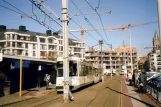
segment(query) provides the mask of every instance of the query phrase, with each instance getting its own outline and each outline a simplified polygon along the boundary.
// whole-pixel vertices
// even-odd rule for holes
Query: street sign
[[[3,53],[0,53],[0,62],[3,61]]]

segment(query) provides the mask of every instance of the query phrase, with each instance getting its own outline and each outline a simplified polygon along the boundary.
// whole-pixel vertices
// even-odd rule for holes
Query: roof
[[[40,35],[41,36],[47,36],[47,34],[45,33],[35,32],[27,30],[25,31],[21,31],[18,29],[7,29],[5,32],[15,32],[23,34],[28,34],[32,36]],[[53,36],[57,38],[62,38],[62,36],[58,35],[51,35],[49,36]],[[3,34],[4,36],[4,32],[1,32],[0,33],[0,40],[2,40],[1,36],[2,37],[1,35]],[[69,40],[74,41],[79,41],[71,38],[70,38],[69,39]],[[4,39],[4,38],[3,37],[3,39]],[[32,40],[31,39],[31,41],[32,41]]]
[[[35,32],[27,30],[25,31],[19,31],[19,29],[7,29],[6,32],[15,32],[24,34],[28,34],[32,36],[40,35],[43,36],[47,36],[47,34],[45,33]],[[62,37],[58,35],[52,35],[50,36],[54,36],[58,38],[58,37]]]

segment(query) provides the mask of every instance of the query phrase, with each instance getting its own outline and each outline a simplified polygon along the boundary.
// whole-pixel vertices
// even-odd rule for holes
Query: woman
[[[131,87],[132,83],[132,73],[130,72],[128,74],[129,84]]]

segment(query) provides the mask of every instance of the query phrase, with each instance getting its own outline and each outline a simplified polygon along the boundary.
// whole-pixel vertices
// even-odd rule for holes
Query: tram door
[[[56,84],[57,71],[56,70],[55,66],[52,67],[51,76],[51,82],[52,84]]]

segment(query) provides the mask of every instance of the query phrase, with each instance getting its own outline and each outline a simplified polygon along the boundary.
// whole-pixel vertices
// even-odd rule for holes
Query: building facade
[[[153,45],[152,51],[148,53],[147,58],[148,56],[148,64],[147,62],[148,70],[151,71],[157,71],[155,72],[161,71],[161,63],[160,48],[160,39],[156,31],[155,30],[154,36],[152,41]]]
[[[26,30],[25,26],[20,26],[19,29],[5,29],[5,27],[3,26],[1,26],[0,31],[1,32],[0,45],[3,50],[3,54],[8,55],[22,56],[29,57],[37,58],[42,59],[54,60],[58,57],[62,57],[63,55],[63,40],[62,36],[58,35],[54,35],[49,29],[46,33],[40,33],[28,31]],[[71,54],[80,57],[83,61],[84,59],[84,52],[85,48],[84,46],[84,42],[71,39],[69,39],[69,53]]]
[[[149,71],[154,71],[158,72],[161,71],[161,61],[160,50],[156,50],[155,54],[154,52],[150,52],[148,55],[148,61]]]
[[[155,53],[155,51],[160,49],[160,38],[156,31],[155,31],[153,39],[152,43],[153,41],[153,50]]]
[[[85,61],[92,64],[96,64],[101,66],[101,58],[104,60],[102,60],[103,62],[103,69],[105,73],[109,73],[111,68],[114,70],[112,71],[121,70],[123,66],[126,66],[127,70],[131,71],[131,64],[130,55],[131,49],[127,46],[126,45],[125,50],[122,46],[116,49],[111,51],[112,50],[103,50],[102,53],[102,58],[101,55],[101,51],[100,49],[90,48],[86,49],[85,52]],[[137,61],[137,53],[136,48],[132,48],[132,53],[133,65],[133,69],[137,69],[138,68]],[[126,61],[126,65],[125,63]]]

